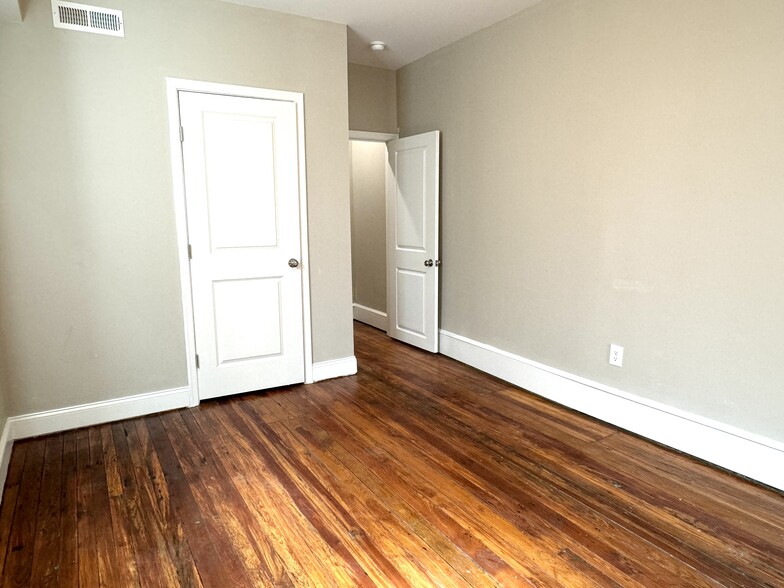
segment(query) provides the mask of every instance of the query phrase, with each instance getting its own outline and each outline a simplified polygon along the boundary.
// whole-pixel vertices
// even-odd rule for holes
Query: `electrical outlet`
[[[618,367],[622,367],[623,361],[624,348],[622,346],[614,344],[610,344],[609,360],[609,364]]]

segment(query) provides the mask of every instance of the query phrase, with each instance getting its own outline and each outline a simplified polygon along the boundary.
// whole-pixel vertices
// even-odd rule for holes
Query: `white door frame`
[[[400,134],[396,133],[385,133],[349,130],[349,140],[356,140],[372,142],[381,142],[385,143],[391,140],[398,139]]]
[[[173,190],[184,325],[189,394],[189,406],[198,406],[199,396],[196,359],[195,329],[192,298],[192,287],[188,249],[188,237],[184,177],[184,166],[180,135],[179,91],[188,91],[201,93],[294,102],[297,110],[300,216],[302,282],[303,298],[303,319],[305,383],[313,383],[313,367],[309,259],[307,221],[307,195],[304,126],[304,97],[302,93],[264,89],[166,77]]]

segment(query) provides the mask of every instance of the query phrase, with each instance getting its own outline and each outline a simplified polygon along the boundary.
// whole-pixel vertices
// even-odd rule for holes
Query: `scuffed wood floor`
[[[442,356],[432,356],[386,338],[382,333],[357,323],[358,376],[204,403],[198,407],[15,443],[0,514],[0,570],[3,586],[323,586],[784,586],[784,496],[559,407]]]

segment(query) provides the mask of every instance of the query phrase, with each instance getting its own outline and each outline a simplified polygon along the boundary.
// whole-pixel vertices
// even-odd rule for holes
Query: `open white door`
[[[294,102],[180,91],[179,95],[188,236],[192,255],[191,274],[199,395],[201,399],[285,385],[304,381],[303,290],[301,254],[299,163],[297,107]]]
[[[438,340],[439,227],[439,131],[426,133],[388,142],[388,158],[386,200],[387,293],[388,335],[431,352],[438,352]]]

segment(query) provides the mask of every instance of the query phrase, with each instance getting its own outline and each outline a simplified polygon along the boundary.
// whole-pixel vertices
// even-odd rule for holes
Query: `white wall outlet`
[[[623,361],[624,348],[622,346],[614,344],[610,344],[609,360],[609,364],[618,367],[622,367]]]

